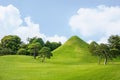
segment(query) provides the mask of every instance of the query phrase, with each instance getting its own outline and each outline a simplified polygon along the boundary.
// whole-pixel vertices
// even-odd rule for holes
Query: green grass
[[[55,63],[57,64],[48,61],[48,59],[45,63],[41,63],[39,59],[35,60],[34,61],[33,57],[27,56],[10,55],[8,56],[0,56],[0,80],[119,80],[120,78],[120,64],[118,62],[113,64],[103,65],[99,65],[95,63],[77,64],[63,64]]]
[[[119,80],[120,78],[120,64],[119,62],[120,58],[116,59],[116,62],[112,63],[107,64],[109,65],[102,65],[104,64],[98,65],[97,62],[97,58],[90,55],[89,51],[88,50],[88,44],[76,36],[72,36],[67,42],[57,49],[53,51],[53,56],[50,60],[48,59],[44,62],[46,63],[41,63],[40,59],[33,59],[33,57],[29,56],[16,55],[12,55],[0,56],[0,80]]]
[[[72,36],[67,42],[55,50],[53,52],[54,57],[51,59],[55,59],[55,61],[63,63],[63,62],[70,63],[70,62],[73,63],[86,63],[93,62],[97,61],[97,58],[93,56],[91,56],[91,54],[88,49],[89,49],[88,46],[89,48],[88,44],[78,37],[76,36]]]

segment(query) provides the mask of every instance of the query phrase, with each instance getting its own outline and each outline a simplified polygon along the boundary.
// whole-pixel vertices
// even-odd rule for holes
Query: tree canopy
[[[110,36],[108,40],[108,44],[103,44],[105,43],[98,44],[94,41],[90,43],[89,47],[89,51],[93,54],[98,56],[99,57],[98,61],[100,64],[100,59],[103,58],[105,59],[104,62],[105,65],[108,61],[108,59],[112,60],[112,59],[117,57],[120,56],[120,36],[116,35],[111,35],[113,36]]]
[[[43,63],[45,61],[45,57],[46,58],[50,59],[52,55],[51,51],[49,47],[44,47],[39,51],[39,55],[42,60]]]
[[[36,57],[38,54],[38,52],[42,47],[40,43],[36,42],[37,43],[32,43],[28,45],[29,52],[32,54],[33,54],[35,60],[36,58]]]
[[[31,44],[32,43],[36,43],[37,42],[43,47],[45,43],[44,42],[42,38],[32,37],[34,38],[28,38],[29,43]]]
[[[21,40],[18,36],[14,35],[9,35],[4,37],[3,37],[1,41],[1,46],[4,48],[11,49],[14,54],[16,53],[20,46],[21,42]]]
[[[20,37],[15,35],[8,35],[6,36],[5,36],[1,39],[0,44],[0,55],[16,54],[21,55],[27,55],[34,56],[35,60],[37,56],[38,56],[39,52],[42,48],[45,49],[47,49],[47,51],[51,51],[50,52],[59,47],[60,45],[61,47],[61,42],[57,43],[58,42],[52,42],[48,41],[44,42],[42,38],[36,37],[26,39],[28,40],[28,43],[26,43],[22,42]],[[48,58],[50,58],[50,56],[46,55],[44,55]]]

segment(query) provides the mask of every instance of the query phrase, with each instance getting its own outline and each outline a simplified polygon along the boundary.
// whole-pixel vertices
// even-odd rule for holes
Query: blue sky
[[[98,42],[105,42],[106,38],[108,38],[109,35],[107,34],[117,34],[119,35],[120,33],[115,30],[113,31],[108,30],[108,28],[105,29],[105,31],[103,31],[106,26],[104,25],[98,26],[96,27],[96,25],[100,25],[97,22],[91,25],[93,22],[89,23],[88,22],[87,20],[92,20],[94,21],[94,19],[91,19],[91,17],[88,19],[89,18],[85,18],[91,16],[90,14],[87,14],[86,17],[84,15],[85,22],[82,18],[81,20],[81,15],[83,15],[88,12],[85,10],[89,9],[91,11],[87,11],[91,13],[93,9],[97,11],[98,11],[101,9],[98,7],[102,6],[102,9],[109,8],[105,11],[103,11],[103,14],[108,12],[106,11],[110,10],[111,12],[112,8],[111,8],[112,6],[114,10],[112,11],[110,16],[112,17],[111,19],[107,18],[104,17],[103,20],[104,20],[104,18],[107,20],[105,24],[108,26],[109,22],[108,21],[114,18],[114,15],[115,15],[118,17],[120,17],[120,15],[118,14],[112,14],[113,13],[116,11],[116,7],[119,14],[120,9],[120,0],[0,0],[0,6],[6,8],[4,7],[9,7],[7,6],[12,5],[12,7],[10,7],[11,11],[15,12],[16,10],[12,8],[16,8],[18,11],[18,15],[16,15],[21,21],[17,26],[16,30],[15,31],[15,27],[10,27],[4,26],[8,28],[7,29],[3,28],[3,30],[1,30],[0,31],[2,31],[4,30],[4,33],[6,34],[0,35],[2,39],[3,35],[12,34],[17,34],[21,37],[24,37],[23,40],[24,41],[26,37],[31,37],[29,36],[33,33],[31,29],[24,28],[30,26],[26,23],[33,22],[31,23],[35,24],[36,28],[35,30],[39,29],[39,33],[37,33],[35,34],[33,30],[34,35],[31,36],[37,36],[45,38],[45,40],[57,41],[61,41],[63,42],[71,36],[73,35],[77,35],[83,39],[88,42],[92,40],[94,40]],[[99,27],[103,28],[102,30],[98,30],[96,31],[100,33],[91,33],[97,29],[93,29],[89,31],[90,26],[88,25],[95,26],[91,28]],[[31,33],[31,34],[26,35],[27,34],[20,35],[23,31],[30,32],[27,30],[31,30]],[[120,27],[119,24],[120,23],[114,23],[115,25]],[[14,16],[12,13],[8,16]],[[120,22],[120,19],[119,19],[115,22]],[[92,18],[95,17],[97,18],[97,16],[93,16]],[[82,22],[83,25],[80,24],[78,24]],[[23,28],[19,29],[17,29],[21,27]],[[86,35],[89,33],[91,35]],[[88,24],[87,26],[85,25],[84,24]],[[100,13],[96,13],[96,15],[98,14]],[[8,24],[7,22],[4,24]],[[114,25],[110,27],[110,28],[114,26]],[[82,8],[83,10],[83,11],[81,10]],[[9,12],[10,11],[6,12],[9,13]],[[14,30],[11,29],[14,28]],[[14,19],[17,20],[19,19]],[[87,30],[85,29],[88,28]],[[100,21],[99,19],[98,21]],[[116,28],[118,28],[117,26]],[[21,32],[19,32],[20,30]],[[96,21],[96,18],[95,20]],[[18,32],[20,33],[17,33]]]

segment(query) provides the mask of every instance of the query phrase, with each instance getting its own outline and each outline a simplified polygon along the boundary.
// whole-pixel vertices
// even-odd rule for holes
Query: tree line
[[[34,57],[35,60],[38,55],[40,57],[42,62],[46,61],[45,60],[45,58],[49,58],[50,59],[53,54],[51,53],[52,51],[60,46],[61,46],[61,42],[52,42],[48,41],[44,42],[42,38],[35,37],[31,38],[29,38],[27,39],[28,43],[26,43],[22,42],[20,37],[16,35],[9,35],[5,36],[1,39],[0,44],[0,55],[16,55],[14,54],[21,55],[29,55]]]
[[[111,35],[108,39],[108,43],[106,44],[103,43],[99,44],[97,42],[93,41],[89,44],[89,50],[92,54],[93,55],[98,57],[98,64],[100,64],[101,60],[104,59],[104,64],[107,64],[108,60],[113,60],[113,58],[116,58],[120,56],[120,36],[116,35]]]

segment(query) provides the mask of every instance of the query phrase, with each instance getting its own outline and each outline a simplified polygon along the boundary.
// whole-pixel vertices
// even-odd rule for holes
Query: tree
[[[98,64],[100,64],[101,56],[100,47],[99,49],[99,44],[98,44],[94,41],[92,41],[89,46],[89,50],[93,56],[98,56]]]
[[[100,56],[102,56],[105,60],[104,59],[104,64],[107,64],[108,59],[111,59],[112,61],[112,57],[110,53],[110,49],[108,45],[106,44],[102,44],[104,43],[100,44],[98,49],[97,49],[100,54]]]
[[[37,43],[32,43],[28,45],[29,52],[33,54],[34,58],[35,59],[36,59],[36,55],[37,56],[39,51],[42,47],[40,43],[36,42]]]
[[[20,49],[22,48],[27,50],[28,48],[28,44],[22,43],[21,42]]]
[[[50,59],[52,55],[51,51],[49,47],[44,47],[39,51],[39,55],[42,60],[43,63],[45,61],[45,57],[46,58]]]
[[[20,46],[19,50],[18,51],[20,50],[21,53],[21,50],[20,49],[23,49],[27,51],[28,52],[24,55],[30,55],[30,51],[29,53],[30,49],[29,51],[28,46],[29,44],[22,43]],[[17,53],[18,53],[18,52],[17,51]]]
[[[89,50],[92,54],[93,55],[98,56],[98,64],[100,64],[100,61],[103,57],[105,59],[104,62],[104,64],[106,64],[109,58],[110,59],[112,60],[112,57],[110,53],[110,49],[108,45],[107,44],[103,44],[103,43],[99,45],[100,44],[98,44],[94,41],[92,42],[91,42],[89,46]]]
[[[120,50],[120,36],[116,35],[111,35],[113,36],[110,36],[108,40],[110,48],[115,48]]]
[[[51,42],[51,51],[52,51],[59,47],[60,45],[61,47],[61,45],[60,41],[59,43],[55,42]]]
[[[28,38],[29,44],[38,42],[39,43],[40,43],[42,47],[44,46],[44,42],[42,38],[32,37],[34,38]]]
[[[51,42],[47,41],[45,45],[45,46],[50,48],[51,50],[52,51],[59,47],[60,45],[61,47],[61,42],[57,43],[58,42]]]
[[[116,57],[120,56],[120,36],[116,35],[111,35],[113,36],[110,36],[108,40],[109,44],[110,50],[112,57],[116,58]]]
[[[3,48],[11,49],[14,54],[16,53],[20,46],[21,42],[21,40],[18,36],[14,35],[9,35],[4,37],[3,37],[1,41],[1,44]]]
[[[51,42],[50,41],[46,41],[45,46],[51,48]]]
[[[113,58],[117,58],[120,54],[120,50],[119,50],[115,48],[111,48],[110,51],[110,53]]]
[[[18,55],[27,55],[27,53],[28,53],[26,49],[21,48],[21,50],[20,48],[17,52]]]
[[[94,41],[92,41],[89,46],[89,50],[92,54],[93,55],[98,55],[98,52],[97,54],[96,50],[99,45]]]
[[[10,55],[14,53],[10,48],[1,48],[0,51],[0,55]]]

